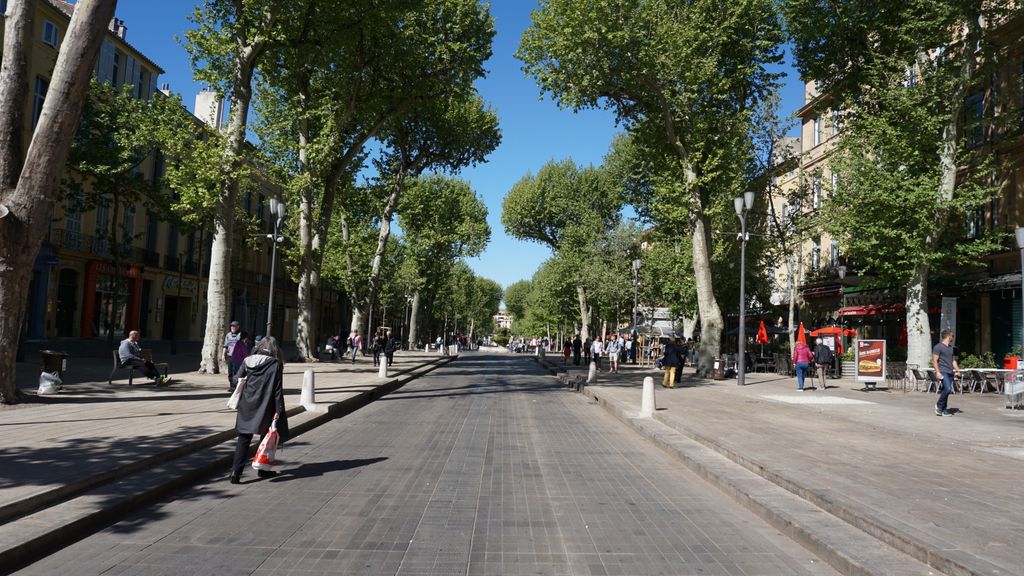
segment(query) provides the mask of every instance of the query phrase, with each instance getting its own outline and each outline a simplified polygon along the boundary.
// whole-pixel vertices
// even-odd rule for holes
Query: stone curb
[[[143,471],[160,479],[153,485],[104,505],[15,544],[4,544],[0,552],[0,574],[6,574],[56,550],[67,546],[111,524],[124,515],[156,501],[230,466],[233,459],[233,449],[224,448],[222,444],[238,436],[233,428],[190,442],[185,445],[86,479],[9,504],[2,512],[10,521],[0,518],[0,527],[14,528],[19,520],[26,520],[38,526],[35,516],[44,516],[53,508],[73,502],[75,498],[88,496],[88,491],[119,482],[130,486],[133,478]],[[290,427],[290,436],[294,438],[332,420],[351,413],[419,378],[457,359],[456,355],[438,357],[401,373],[406,375],[329,405],[326,412],[304,419]],[[300,416],[307,411],[299,406],[287,411],[289,418]],[[226,453],[212,457],[201,452],[209,448]],[[7,508],[26,510],[19,514],[12,514]],[[250,454],[256,450],[255,442],[250,448]]]
[[[855,576],[906,574],[935,574],[934,569],[918,559],[886,543],[842,517],[832,514],[798,492],[794,492],[731,458],[731,454],[721,452],[693,437],[668,425],[658,418],[638,418],[636,413],[621,403],[598,396],[579,376],[571,379],[564,373],[558,373],[552,366],[541,363],[542,367],[554,374],[567,386],[580,392],[657,446],[682,462],[685,466],[815,554],[841,573]],[[955,571],[949,574],[974,574]]]

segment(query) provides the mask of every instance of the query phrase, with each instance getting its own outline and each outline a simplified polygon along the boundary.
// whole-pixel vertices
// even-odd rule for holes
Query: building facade
[[[56,204],[48,235],[35,261],[22,336],[28,339],[121,337],[129,330],[138,329],[146,339],[180,341],[201,340],[205,332],[207,283],[212,239],[211,229],[184,230],[141,205],[102,203],[94,209],[83,209],[81,199],[90,189],[87,183],[70,186],[65,198]],[[269,238],[242,238],[240,234],[232,254],[232,316],[254,334],[261,334],[267,322],[270,263]],[[29,72],[31,110],[26,110],[25,143],[30,139],[74,5],[60,0],[37,0]],[[127,85],[135,98],[147,99],[163,96],[157,88],[162,69],[126,41],[127,26],[116,18],[110,24],[96,61],[95,78],[122,89]],[[284,266],[278,266],[275,288],[274,332],[279,339],[295,339],[297,315],[297,286],[290,280]],[[273,230],[266,199],[281,193],[272,184],[262,181],[242,198],[242,210],[257,223],[259,231],[267,233]],[[183,114],[183,121],[195,122],[197,130],[218,130],[225,110],[222,103],[212,91],[197,95],[195,115]],[[334,291],[322,290],[319,322],[326,332],[341,324],[344,302]],[[162,180],[165,158],[159,153],[150,156],[137,169],[155,184]],[[117,235],[125,240],[119,249],[110,242],[112,225],[117,227]],[[68,181],[81,182],[74,173],[68,173]]]
[[[1000,25],[992,34],[1000,47],[1000,64],[992,78],[980,83],[965,99],[964,129],[967,146],[995,156],[995,176],[999,194],[969,217],[962,242],[969,242],[988,233],[1003,233],[1002,249],[983,258],[976,266],[932,270],[927,303],[933,341],[937,341],[943,309],[954,312],[958,347],[962,353],[993,352],[997,359],[1022,343],[1021,260],[1012,238],[1015,227],[1024,226],[1024,23],[1024,19],[1018,17]],[[861,338],[883,338],[897,355],[906,347],[905,292],[901,286],[880,283],[843,254],[842,247],[824,232],[807,229],[792,250],[798,317],[809,328],[839,323],[856,329]],[[772,185],[780,192],[773,208],[780,214],[788,209],[783,198],[798,198],[799,210],[805,215],[815,212],[841,184],[829,167],[829,157],[842,133],[841,113],[832,107],[827,94],[818,94],[814,81],[805,83],[804,104],[795,114],[800,122],[800,150],[793,170],[778,171]],[[785,303],[786,270],[780,265],[775,272],[776,286],[774,304]]]

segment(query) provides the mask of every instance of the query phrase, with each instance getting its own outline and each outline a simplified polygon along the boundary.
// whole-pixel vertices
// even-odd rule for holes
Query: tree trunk
[[[206,324],[199,373],[220,373],[220,365],[223,360],[223,336],[230,321],[229,315],[230,281],[230,257],[229,233],[224,223],[223,213],[214,223],[213,239],[210,251],[211,263],[208,278]],[[257,333],[257,328],[253,327],[254,333]]]
[[[922,265],[915,268],[913,278],[908,284],[906,290],[906,305],[907,351],[907,362],[918,365],[922,369],[930,365],[932,343],[930,325],[927,310],[927,303],[928,267]]]
[[[206,327],[199,369],[199,373],[219,373],[223,355],[222,337],[230,320],[231,262],[234,239],[234,213],[239,187],[235,175],[243,160],[248,113],[252,94],[252,79],[256,63],[263,48],[263,41],[258,41],[241,48],[235,58],[231,88],[230,115],[226,133],[225,156],[231,169],[228,176],[223,183],[215,220],[213,243],[211,249],[211,266],[208,279]],[[272,319],[274,310],[268,310],[268,320]]]
[[[300,200],[299,221],[299,261],[298,310],[296,344],[299,356],[305,363],[315,360],[315,323],[313,283],[315,271],[314,248],[313,241],[314,237],[313,190],[308,179],[299,191]],[[301,174],[308,174],[308,123],[303,108],[298,130],[299,148],[298,157]],[[305,93],[300,94],[300,100],[305,101]]]
[[[420,304],[420,291],[417,290],[413,295],[410,314],[408,340],[408,344],[411,351],[418,346],[418,336],[417,332],[418,316]]]
[[[33,263],[49,227],[50,214],[55,203],[68,154],[80,117],[97,53],[116,5],[116,0],[80,0],[77,4],[58,56],[46,98],[31,141],[22,161],[20,150],[23,110],[27,103],[27,50],[31,45],[32,13],[36,7],[34,2],[12,2],[5,17],[4,55],[0,79],[0,164],[0,203],[10,211],[0,219],[0,403],[15,403],[22,397],[15,387],[15,362]]]
[[[121,206],[118,194],[114,194],[112,200],[113,207],[110,225],[110,238],[107,246],[111,254],[114,271],[111,304],[108,320],[107,342],[108,348],[113,349],[115,339],[114,334],[121,286],[123,281],[123,275],[121,269],[121,242],[117,232]]]
[[[381,215],[378,242],[371,264],[370,274],[368,280],[368,288],[365,303],[366,309],[370,314],[376,303],[376,298],[379,291],[380,275],[390,233],[392,218],[404,186],[406,172],[403,167],[396,176],[387,202]]]
[[[787,287],[789,295],[788,316],[788,330],[789,350],[792,351],[795,346],[795,331],[798,327],[794,324],[795,320],[796,299],[797,293],[796,289],[797,283],[798,268],[794,261],[797,257],[791,254],[787,259]]]
[[[711,273],[708,218],[702,214],[694,218],[694,224],[692,240],[693,262],[699,314],[701,323],[701,338],[699,350],[697,371],[702,375],[709,374],[714,360],[720,353],[722,322],[722,315],[713,291],[713,282]]]
[[[580,317],[581,321],[581,332],[580,337],[582,342],[589,338],[590,332],[589,328],[591,320],[590,314],[590,310],[587,305],[585,291],[583,285],[577,285],[576,289],[577,293]]]
[[[357,334],[362,334],[363,330],[363,324],[364,320],[363,313],[359,306],[362,303],[352,297],[352,312],[350,324],[350,332],[353,332]]]

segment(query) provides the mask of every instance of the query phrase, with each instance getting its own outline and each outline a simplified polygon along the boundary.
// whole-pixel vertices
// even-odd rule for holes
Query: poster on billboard
[[[886,364],[886,340],[865,340],[857,340],[856,357],[856,377],[859,382],[879,382],[885,380]]]

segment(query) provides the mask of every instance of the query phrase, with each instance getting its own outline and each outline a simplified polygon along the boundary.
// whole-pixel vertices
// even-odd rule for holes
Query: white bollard
[[[300,403],[307,412],[325,412],[327,409],[326,405],[320,405],[315,402],[315,376],[313,370],[305,370],[304,375],[300,399]]]
[[[641,408],[638,417],[652,417],[656,409],[655,401],[654,378],[649,376],[644,378],[643,384]]]
[[[382,357],[379,366],[378,377],[383,378],[388,378],[388,368],[387,364],[386,357]]]
[[[587,380],[587,384],[592,384],[596,382],[597,374],[597,366],[595,362],[591,361],[589,366],[589,370]]]

